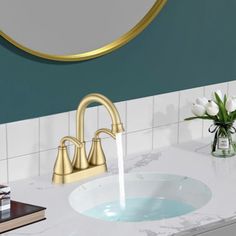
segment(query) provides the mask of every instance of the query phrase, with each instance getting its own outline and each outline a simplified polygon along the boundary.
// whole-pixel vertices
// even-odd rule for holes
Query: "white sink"
[[[211,192],[207,185],[198,180],[184,176],[153,173],[134,173],[125,175],[126,201],[127,206],[125,210],[120,209],[119,204],[119,193],[118,176],[116,175],[98,179],[92,181],[81,185],[72,192],[69,197],[70,204],[74,210],[81,214],[98,219],[110,221],[126,221],[130,222],[139,221],[151,221],[180,216],[194,211],[204,206],[211,198]]]

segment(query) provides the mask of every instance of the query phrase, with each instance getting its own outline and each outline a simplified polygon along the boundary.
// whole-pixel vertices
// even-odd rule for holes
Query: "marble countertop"
[[[43,176],[11,183],[12,193],[12,198],[16,200],[47,207],[46,214],[47,220],[34,224],[3,234],[5,236],[27,236],[31,235],[42,236],[87,236],[91,235],[116,236],[120,235],[149,236],[193,235],[236,222],[236,157],[225,159],[212,157],[209,153],[210,146],[206,146],[206,140],[199,140],[188,143],[174,146],[155,152],[130,156],[125,159],[125,173],[150,171],[155,172],[182,175],[188,176],[199,180],[208,185],[212,192],[212,199],[203,207],[191,213],[178,217],[163,220],[147,222],[133,222],[129,223],[113,222],[108,222],[83,216],[74,211],[69,204],[68,197],[71,192],[80,185],[90,180],[64,185],[55,185],[51,184],[51,175]],[[108,163],[109,172],[94,178],[98,178],[117,173],[117,161],[113,160]]]

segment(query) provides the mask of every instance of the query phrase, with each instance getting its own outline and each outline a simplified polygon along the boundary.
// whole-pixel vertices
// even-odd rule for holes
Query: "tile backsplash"
[[[232,95],[236,95],[236,81],[218,84],[152,96],[115,103],[120,113],[121,118],[126,130],[123,135],[124,149],[126,155],[131,155],[142,152],[147,152],[155,149],[159,149],[167,146],[205,137],[210,135],[207,130],[211,123],[200,120],[188,121],[184,121],[185,118],[191,115],[191,105],[196,98],[204,96],[210,98],[212,92],[220,88],[225,93]],[[0,183],[5,183],[17,180],[45,174],[52,173],[54,163],[57,153],[57,148],[60,138],[66,135],[75,135],[75,127],[76,111],[69,112],[4,124],[0,125]],[[106,127],[110,128],[111,123],[110,118],[106,110],[101,106],[87,108],[85,116],[85,139],[88,141],[87,148],[89,150],[94,131],[99,128]],[[107,163],[111,159],[116,157],[116,150],[115,141],[104,135],[103,137],[103,145],[104,151],[107,157]],[[69,150],[71,154],[73,150],[71,146]]]

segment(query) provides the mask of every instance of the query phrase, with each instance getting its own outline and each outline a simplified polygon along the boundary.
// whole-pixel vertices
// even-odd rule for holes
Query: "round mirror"
[[[123,45],[139,34],[154,18],[160,11],[167,0],[101,0],[97,1],[91,0],[42,0],[38,1],[26,0],[8,0],[0,2],[0,35],[7,40],[19,48],[31,54],[47,59],[65,61],[74,61],[85,60],[103,55],[112,51]]]

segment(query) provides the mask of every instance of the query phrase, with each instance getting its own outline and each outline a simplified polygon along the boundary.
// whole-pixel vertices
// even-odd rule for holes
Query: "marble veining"
[[[140,230],[141,233],[145,233],[146,236],[157,236],[162,234],[159,234],[150,230],[146,229]]]
[[[62,236],[86,236],[91,235],[95,236],[106,235],[121,236],[119,235],[146,236],[170,236],[174,235],[181,236],[191,236],[233,223],[236,223],[236,189],[234,188],[236,179],[236,158],[224,159],[217,159],[208,154],[196,152],[197,147],[195,142],[178,145],[156,152],[127,157],[125,159],[125,173],[140,172],[152,172],[163,173],[187,176],[201,181],[208,185],[212,192],[212,199],[203,207],[193,212],[177,217],[149,222],[109,222],[84,216],[76,212],[70,207],[68,199],[69,194],[76,188],[82,184],[97,178],[115,174],[117,173],[117,159],[108,162],[109,172],[97,177],[79,182],[66,185],[53,185],[51,182],[51,175],[47,175],[39,177],[11,183],[12,193],[13,199],[40,205],[47,207],[46,215],[47,220],[3,234],[5,236],[25,236],[29,235],[42,236],[49,236],[53,235]],[[201,139],[199,144],[204,144]]]

